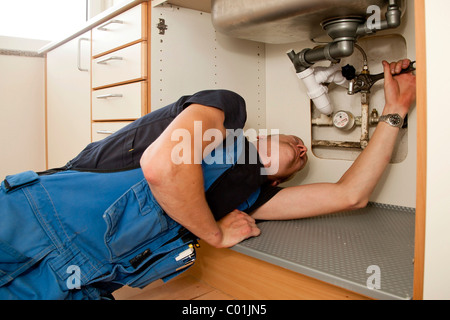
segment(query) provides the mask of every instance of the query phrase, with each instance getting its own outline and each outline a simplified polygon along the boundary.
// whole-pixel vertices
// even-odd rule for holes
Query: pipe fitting
[[[336,50],[338,53],[334,54],[336,55],[334,56],[339,55],[339,58],[350,57],[354,52],[354,45],[356,41],[357,40],[344,40],[346,41],[341,41],[335,42]]]
[[[348,80],[343,77],[340,65],[332,65],[331,67],[325,68],[326,67],[309,68],[301,72],[297,73],[298,77],[303,81],[307,89],[307,93],[310,98],[318,110],[325,115],[331,115],[333,112],[333,108],[330,100],[328,96],[328,88],[322,84],[327,83],[331,83],[333,82],[344,87],[348,84]]]
[[[301,72],[315,64],[317,62],[327,60],[333,62],[339,61],[339,59],[351,56],[353,54],[356,41],[359,37],[373,34],[378,31],[393,28],[397,28],[401,23],[401,10],[399,4],[399,0],[390,0],[388,9],[386,15],[386,20],[380,22],[380,26],[376,30],[369,28],[364,18],[339,18],[325,21],[321,24],[323,28],[334,41],[323,47],[312,49],[305,49],[298,54],[291,50],[288,54],[296,69],[297,73]]]
[[[400,8],[397,4],[395,5],[390,5],[387,12],[386,13],[386,19],[388,27],[389,28],[396,28],[400,26],[401,24],[401,12]]]
[[[314,63],[309,63],[305,58],[305,54],[309,51],[313,50],[311,49],[305,49],[300,52],[301,53],[296,54],[294,50],[288,51],[287,54],[290,59],[295,67],[296,73],[299,73],[305,71],[305,69],[309,68],[314,65],[312,64]]]
[[[346,88],[348,87],[348,80],[344,77],[342,73],[342,68],[338,65],[336,64],[329,67],[318,67],[314,68],[314,72],[316,80],[319,84],[328,83],[335,83],[340,86],[342,86]]]

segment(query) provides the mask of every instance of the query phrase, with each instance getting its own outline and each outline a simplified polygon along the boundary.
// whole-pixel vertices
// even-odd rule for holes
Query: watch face
[[[395,126],[399,126],[401,124],[402,120],[402,118],[398,115],[394,115],[390,117],[390,122]]]

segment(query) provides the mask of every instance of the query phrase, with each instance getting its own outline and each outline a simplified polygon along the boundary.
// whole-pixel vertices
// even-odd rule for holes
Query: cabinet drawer
[[[125,12],[95,28],[92,33],[92,54],[94,57],[122,46],[142,39],[146,40],[147,37],[146,32],[146,4],[142,4]]]
[[[97,90],[92,93],[92,120],[110,120],[133,119],[137,119],[142,116],[147,104],[147,82],[145,81],[130,84],[111,87],[105,89]]]
[[[94,60],[92,68],[92,83],[93,89],[109,85],[117,84],[129,81],[146,79],[147,75],[147,69],[146,52],[147,42],[141,42],[125,48],[118,50]]]
[[[133,122],[129,121],[131,122],[102,122],[92,123],[92,142],[95,142],[103,139],[118,131],[124,127]]]

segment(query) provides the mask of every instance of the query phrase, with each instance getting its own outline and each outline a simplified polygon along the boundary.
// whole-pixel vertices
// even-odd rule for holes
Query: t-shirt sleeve
[[[238,94],[234,92],[226,90],[205,90],[197,93],[189,97],[181,106],[183,110],[192,104],[198,104],[213,107],[222,110],[225,115],[224,125],[226,129],[243,129],[247,120],[246,105],[245,100]]]
[[[268,184],[267,184],[263,186],[262,185],[260,194],[258,198],[252,206],[245,210],[244,211],[245,213],[250,214],[262,206],[270,200],[284,188],[280,187],[274,187]]]
[[[155,141],[160,135],[181,112],[191,104],[199,104],[216,108],[223,110],[225,114],[224,125],[226,129],[243,129],[246,121],[246,107],[244,99],[239,95],[231,91],[223,90],[209,90],[199,92],[193,95],[181,97],[179,100],[165,107],[152,112],[142,117],[103,140],[92,143],[85,148],[75,159],[70,160],[67,166],[72,169],[85,170],[121,170],[139,167],[139,162],[142,155],[149,145]]]

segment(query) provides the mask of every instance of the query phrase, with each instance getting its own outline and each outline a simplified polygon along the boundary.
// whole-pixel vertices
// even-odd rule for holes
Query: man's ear
[[[277,187],[280,183],[280,181],[278,180],[276,180],[270,183],[272,184],[269,184],[273,187]]]

